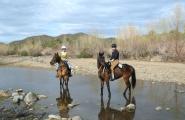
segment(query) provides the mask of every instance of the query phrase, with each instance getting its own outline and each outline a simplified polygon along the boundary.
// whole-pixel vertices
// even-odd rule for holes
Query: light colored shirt
[[[62,60],[66,60],[67,62],[68,56],[68,55],[66,51],[62,51],[61,53],[60,51],[60,56]]]

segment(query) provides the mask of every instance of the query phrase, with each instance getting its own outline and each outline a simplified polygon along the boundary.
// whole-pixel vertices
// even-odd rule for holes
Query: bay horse
[[[121,68],[117,65],[114,70],[114,75],[115,79],[123,78],[121,79],[125,81],[126,87],[123,93],[124,96],[126,96],[126,93],[129,88],[129,97],[131,97],[131,88],[134,89],[136,85],[136,78],[135,69],[130,65],[126,64],[122,64],[122,68]],[[101,95],[103,95],[103,90],[104,82],[106,82],[109,93],[110,95],[110,90],[109,81],[111,78],[111,72],[110,68],[111,64],[110,62],[105,62],[104,52],[102,55],[99,51],[99,53],[97,59],[98,75],[101,81]],[[130,80],[131,77],[131,82]]]
[[[100,77],[101,83],[101,96],[103,96],[103,93],[104,83],[106,83],[108,92],[109,94],[109,98],[111,96],[110,87],[109,81],[111,76],[110,63],[109,62],[105,62],[105,58],[100,52],[98,55],[97,61],[98,75],[99,79]]]
[[[57,71],[57,75],[60,81],[60,90],[62,85],[62,89],[64,86],[63,86],[65,82],[65,86],[68,87],[69,75],[70,71],[69,71],[67,63],[63,60],[61,58],[58,53],[59,52],[55,53],[53,57],[50,62],[51,65],[53,65],[57,63],[59,64],[59,69]]]

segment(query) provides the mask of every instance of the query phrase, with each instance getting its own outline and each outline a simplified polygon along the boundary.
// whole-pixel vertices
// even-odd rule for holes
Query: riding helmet
[[[112,48],[116,48],[118,46],[116,44],[112,44],[111,46]]]
[[[66,46],[62,45],[64,46],[61,46],[62,51],[63,50],[66,50],[67,49]]]

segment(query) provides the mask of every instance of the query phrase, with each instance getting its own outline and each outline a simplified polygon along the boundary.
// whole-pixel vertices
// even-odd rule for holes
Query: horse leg
[[[68,77],[66,83],[67,81],[67,90],[68,88],[68,83],[69,79]]]
[[[61,79],[60,77],[60,92],[63,87],[62,84]],[[61,88],[61,87],[62,87],[62,88]]]
[[[126,93],[129,88],[129,91],[130,91],[130,90],[129,86],[130,88],[130,84],[131,85],[128,78],[123,79],[125,80],[126,88],[124,91],[123,95],[126,97]]]
[[[129,90],[129,102],[131,99],[131,85],[130,83]]]
[[[65,76],[65,85],[67,89],[68,80],[67,76],[66,78]]]
[[[106,83],[109,95],[107,96],[111,97],[111,94],[109,81],[106,82]]]
[[[104,85],[104,81],[101,80],[101,96],[103,96],[103,91]]]
[[[126,88],[123,93],[123,96],[126,97],[126,94],[128,87],[127,85]]]
[[[60,78],[60,87],[61,85],[63,90],[64,89],[63,82],[63,78]]]
[[[62,80],[63,88],[64,90],[65,84],[64,76]]]

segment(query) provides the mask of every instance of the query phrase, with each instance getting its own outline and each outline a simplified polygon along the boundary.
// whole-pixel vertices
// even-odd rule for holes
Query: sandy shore
[[[185,84],[185,64],[179,63],[173,63],[153,62],[141,61],[131,60],[125,60],[120,62],[125,63],[132,65],[136,70],[137,79],[142,80],[158,81],[167,82],[176,82],[180,84]],[[28,56],[28,57],[8,56],[1,56],[0,59],[0,65],[2,66],[6,65],[7,66],[13,66],[30,67],[45,68],[50,69],[54,69],[54,67],[49,64],[51,57],[52,56],[33,57]],[[75,68],[76,73],[79,74],[92,74],[97,75],[96,59],[70,59],[70,61]]]

